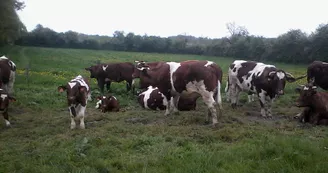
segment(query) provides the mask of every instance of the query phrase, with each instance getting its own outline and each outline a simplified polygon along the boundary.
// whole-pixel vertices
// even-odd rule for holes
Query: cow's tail
[[[222,108],[222,105],[221,90],[221,82],[222,81],[218,80],[217,93],[217,100],[216,98],[218,105],[219,103],[219,107],[222,111],[223,106]]]

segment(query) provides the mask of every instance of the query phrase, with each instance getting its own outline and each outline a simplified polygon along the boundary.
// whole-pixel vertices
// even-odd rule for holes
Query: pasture
[[[224,90],[228,66],[234,60],[230,58],[165,54],[103,51],[70,49],[59,49],[11,46],[0,49],[0,54],[8,55],[17,65],[16,81],[14,87],[17,101],[10,104],[9,117],[12,127],[6,128],[2,115],[0,122],[0,173],[29,172],[37,173],[84,172],[147,172],[151,173],[170,172],[229,172],[244,173],[255,172],[328,172],[328,148],[327,127],[300,124],[292,117],[302,110],[292,105],[298,96],[294,91],[296,85],[305,83],[305,79],[292,83],[286,83],[285,95],[276,100],[273,106],[273,119],[265,119],[260,116],[260,102],[246,103],[246,94],[242,94],[241,101],[244,105],[233,110],[225,100]],[[125,83],[112,83],[112,94],[120,100],[121,110],[117,113],[102,113],[95,108],[96,100],[88,102],[85,121],[86,129],[70,129],[70,122],[65,93],[58,93],[57,87],[64,84],[79,74],[89,77],[89,73],[83,69],[98,62],[118,62],[139,60],[150,61],[180,61],[190,59],[204,59],[214,61],[220,65],[224,73],[223,84],[221,88],[224,110],[217,127],[205,126],[205,115],[208,110],[199,98],[196,111],[182,112],[178,115],[164,116],[164,111],[156,111],[144,110],[137,104],[136,97],[126,92]],[[296,65],[273,63],[278,67],[290,72],[296,77],[302,75],[306,72],[306,65]],[[95,79],[91,79],[91,86],[93,100],[99,93]],[[26,67],[30,68],[28,78],[26,72]]]

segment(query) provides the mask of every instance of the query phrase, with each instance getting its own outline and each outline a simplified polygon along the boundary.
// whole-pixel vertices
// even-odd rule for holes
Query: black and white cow
[[[67,92],[67,99],[68,107],[71,117],[71,129],[74,129],[76,126],[75,119],[79,119],[80,121],[80,127],[81,129],[85,129],[84,119],[85,115],[85,111],[87,104],[88,99],[90,102],[91,98],[91,93],[89,85],[88,80],[80,75],[79,75],[70,81],[65,85],[59,86],[58,89],[59,92],[63,92],[65,89]]]
[[[237,106],[238,98],[241,91],[245,92],[249,94],[253,93],[257,95],[259,99],[261,107],[261,115],[264,117],[269,116],[267,117],[272,117],[271,109],[271,105],[275,98],[279,96],[284,94],[284,89],[286,81],[293,82],[297,80],[289,73],[277,68],[273,65],[271,65],[253,61],[235,60],[230,66],[228,72],[228,90],[227,96],[231,101],[231,105],[234,109]]]
[[[15,63],[5,56],[4,55],[0,57],[0,66],[1,76],[0,81],[1,81],[3,85],[3,89],[4,89],[9,93],[7,94],[13,95],[14,91],[14,85],[15,79],[16,67]]]

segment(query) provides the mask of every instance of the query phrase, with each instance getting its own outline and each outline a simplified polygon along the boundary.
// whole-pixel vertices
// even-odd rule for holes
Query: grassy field
[[[112,83],[113,94],[119,99],[122,109],[117,113],[103,113],[95,109],[95,100],[87,104],[86,130],[78,129],[70,130],[70,120],[64,93],[57,92],[57,86],[62,85],[79,74],[90,77],[84,68],[94,64],[98,61],[105,62],[115,62],[140,60],[151,61],[180,61],[190,59],[204,59],[216,61],[224,69],[224,83],[222,89],[223,94],[226,79],[228,65],[234,60],[230,58],[209,57],[189,55],[154,54],[104,51],[19,47],[0,48],[0,54],[7,54],[16,64],[18,69],[16,81],[14,87],[17,101],[10,105],[9,114],[12,127],[6,128],[2,116],[0,123],[0,173],[13,173],[17,172],[30,173],[45,172],[49,173],[72,172],[84,172],[88,173],[97,172],[147,172],[152,173],[171,172],[194,173],[207,172],[246,172],[293,172],[297,173],[322,172],[328,172],[328,148],[327,127],[317,127],[310,125],[302,125],[292,118],[302,110],[292,105],[297,97],[294,88],[306,80],[302,80],[295,83],[287,83],[285,95],[276,100],[273,109],[274,119],[265,119],[260,117],[259,102],[246,103],[246,94],[242,98],[243,106],[235,110],[231,109],[228,103],[224,102],[223,116],[219,117],[219,125],[215,128],[205,125],[206,106],[199,100],[196,111],[182,113],[165,117],[163,111],[154,111],[144,110],[136,103],[136,97],[125,91],[125,83]],[[304,74],[307,66],[301,66],[273,63],[277,66],[297,76]],[[90,82],[94,98],[99,92],[94,79]],[[30,67],[29,78],[26,77],[25,68]]]

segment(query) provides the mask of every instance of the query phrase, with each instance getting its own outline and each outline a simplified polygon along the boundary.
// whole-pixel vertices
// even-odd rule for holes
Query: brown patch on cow
[[[252,61],[249,61],[241,63],[241,67],[239,68],[237,73],[237,77],[240,82],[241,83],[242,83],[244,79],[241,77],[246,76],[248,77],[246,78],[248,78],[250,74],[249,73],[250,71],[254,69],[257,64],[257,63]]]
[[[120,106],[119,102],[116,97],[112,96],[99,96],[98,95],[97,100],[101,100],[101,103],[100,108],[103,113],[110,112],[118,112],[120,110]]]

